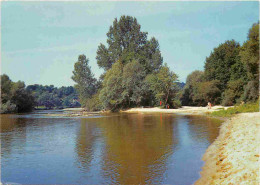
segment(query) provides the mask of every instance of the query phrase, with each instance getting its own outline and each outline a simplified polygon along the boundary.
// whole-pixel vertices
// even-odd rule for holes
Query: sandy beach
[[[259,143],[260,135],[259,131],[260,127],[260,112],[256,113],[244,113],[237,115],[229,120],[223,123],[220,130],[220,134],[213,144],[210,145],[203,157],[205,164],[201,173],[201,178],[194,184],[197,185],[227,184],[234,184],[256,185],[260,184],[259,170],[260,166],[259,161],[259,151],[260,141]]]
[[[226,109],[230,107],[218,106],[214,106],[210,109],[209,109],[206,107],[200,107],[184,106],[180,107],[182,108],[174,109],[162,109],[157,107],[151,108],[132,108],[128,110],[122,111],[123,112],[151,112],[168,113],[177,113],[194,114],[205,114],[211,112],[218,111],[216,110]]]

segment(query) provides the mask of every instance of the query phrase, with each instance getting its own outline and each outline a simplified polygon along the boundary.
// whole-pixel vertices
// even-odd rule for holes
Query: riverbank
[[[174,109],[162,109],[158,107],[148,108],[133,108],[126,110],[122,110],[119,112],[126,113],[135,113],[139,112],[148,113],[176,113],[180,114],[199,115],[206,115],[212,112],[220,110],[225,110],[229,108],[230,107],[219,106],[215,106],[210,109],[209,109],[206,107],[199,107],[183,106],[182,108]],[[61,114],[48,114],[48,116],[54,116],[73,117],[84,117],[96,115],[101,114],[108,113],[111,111],[105,111],[89,112],[84,110],[84,108],[67,108],[62,110],[65,111]],[[219,117],[217,118],[221,119],[223,118]]]
[[[133,108],[126,110],[122,110],[119,112],[128,113],[135,113],[139,112],[148,113],[177,113],[181,114],[200,115],[205,115],[215,111],[221,110],[225,110],[229,108],[230,107],[216,106],[215,106],[210,109],[209,109],[206,107],[199,107],[183,106],[182,108],[174,109],[162,109],[158,107],[150,108]],[[63,109],[63,114],[49,114],[49,116],[53,116],[80,117],[85,116],[83,117],[90,116],[91,116],[104,113],[108,113],[110,111],[106,111],[88,112],[83,109],[85,108],[65,108],[67,109]]]
[[[194,185],[221,184],[260,184],[259,169],[259,147],[260,143],[259,141],[260,137],[259,133],[260,123],[260,112],[256,113],[246,113],[238,114],[222,124],[220,131],[220,134],[213,144],[210,145],[203,157],[205,164],[201,173],[201,178]]]
[[[182,108],[174,109],[162,109],[157,107],[151,108],[132,108],[121,112],[133,112],[131,113],[138,112],[147,112],[151,113],[155,112],[162,113],[180,113],[189,114],[204,115],[208,113],[209,113],[220,110],[224,109],[225,110],[229,108],[230,107],[218,106],[214,106],[210,109],[209,109],[206,107],[199,107],[185,106],[180,107]]]

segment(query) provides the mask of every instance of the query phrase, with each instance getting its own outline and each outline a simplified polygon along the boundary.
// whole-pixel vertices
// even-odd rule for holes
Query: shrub
[[[11,113],[16,112],[17,108],[16,110],[16,105],[12,103],[8,100],[6,103],[2,104],[1,103],[1,107],[0,112],[3,113]]]

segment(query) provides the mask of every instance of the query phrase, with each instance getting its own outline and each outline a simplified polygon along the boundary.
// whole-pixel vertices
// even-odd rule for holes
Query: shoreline
[[[222,106],[218,105],[220,106],[215,106],[210,109],[209,109],[206,107],[202,107],[184,106],[180,107],[182,108],[174,109],[162,109],[158,107],[150,108],[132,108],[127,110],[123,110],[119,112],[128,113],[139,113],[137,112],[146,113],[173,113],[177,114],[194,115],[199,115],[210,116],[210,113],[215,112],[213,111],[225,110],[233,106],[228,107],[226,106]],[[223,120],[225,120],[228,118],[222,117],[214,117],[215,118]],[[214,116],[211,116],[212,117]]]
[[[259,111],[254,113],[242,113],[237,115],[233,117],[229,120],[223,123],[220,129],[220,133],[216,140],[210,145],[204,154],[202,159],[205,163],[200,173],[201,177],[195,183],[195,185],[227,184],[260,184],[259,169],[259,140],[260,134],[258,133],[260,126],[260,115]]]

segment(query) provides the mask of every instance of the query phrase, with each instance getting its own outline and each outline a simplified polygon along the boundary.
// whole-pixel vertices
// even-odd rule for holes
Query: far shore
[[[209,109],[206,107],[201,107],[185,106],[180,107],[182,108],[174,109],[163,109],[158,107],[148,108],[131,108],[126,110],[122,110],[118,112],[125,113],[136,113],[140,112],[145,113],[170,113],[177,114],[196,115],[206,115],[211,112],[217,111],[223,109],[227,110],[226,109],[230,107],[218,106],[214,106],[210,109]],[[87,111],[83,108],[67,108],[61,110],[65,111],[61,114],[46,114],[49,116],[71,117],[85,117],[99,115],[104,113],[108,113],[111,111],[103,111],[89,112]]]
[[[212,112],[217,111],[223,109],[227,110],[226,109],[230,107],[218,106],[214,106],[210,109],[209,109],[206,107],[201,107],[185,106],[180,107],[182,108],[174,109],[162,109],[158,107],[150,108],[133,108],[126,110],[120,112],[129,112],[127,113],[134,112],[149,112],[154,113],[152,112],[165,113],[175,113],[192,114],[196,114],[203,115]]]
[[[197,107],[187,106],[183,106],[183,107],[176,109],[163,109],[158,107],[148,108],[131,108],[126,110],[122,110],[119,112],[124,113],[136,113],[140,112],[145,113],[170,113],[196,115],[207,115],[207,113],[229,108],[230,107],[218,106],[214,106],[210,109],[209,109],[206,107]],[[65,109],[61,109],[65,112],[62,114],[48,114],[48,116],[53,116],[72,117],[85,117],[102,114],[104,113],[108,113],[111,111],[103,111],[89,112],[87,111],[83,108],[67,108]]]

